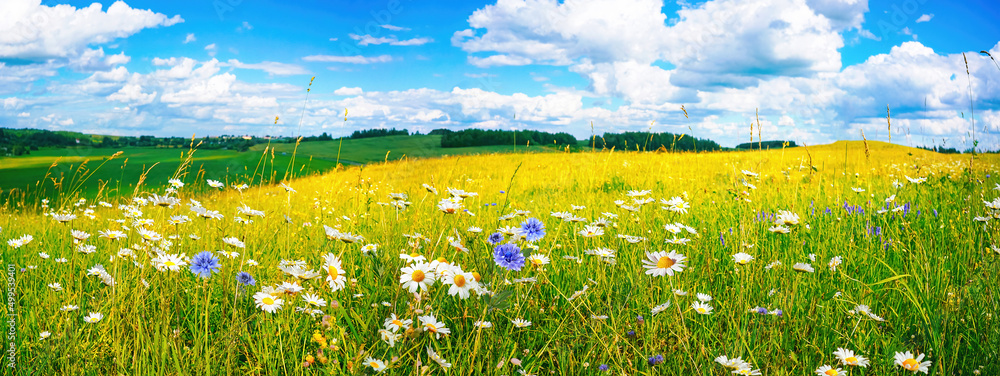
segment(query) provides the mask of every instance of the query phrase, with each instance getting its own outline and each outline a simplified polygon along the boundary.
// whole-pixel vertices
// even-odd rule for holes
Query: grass
[[[908,374],[891,360],[897,351],[927,354],[930,374],[996,374],[999,343],[997,319],[997,227],[972,219],[993,214],[981,203],[997,197],[996,157],[983,155],[970,172],[966,159],[871,141],[855,142],[770,151],[700,154],[592,153],[500,154],[405,160],[344,169],[285,182],[294,192],[273,184],[255,184],[248,190],[204,190],[205,181],[189,173],[175,195],[185,203],[170,208],[153,206],[117,207],[134,203],[132,194],[107,199],[111,208],[92,202],[9,203],[0,219],[3,240],[32,235],[34,240],[17,248],[4,244],[3,262],[16,268],[18,374],[372,374],[369,357],[387,363],[386,374],[442,374],[441,367],[427,353],[428,346],[450,363],[450,375],[606,374],[597,367],[605,363],[613,375],[731,374],[713,360],[716,356],[741,357],[766,375],[801,375],[838,362],[831,353],[843,346],[871,359],[868,369],[843,366],[851,374]],[[415,296],[400,287],[404,253],[446,262],[477,273],[489,293],[460,300],[440,280]],[[486,236],[503,226],[518,227],[529,216],[545,222],[545,237],[533,243],[515,241],[528,254],[546,255],[551,263],[512,271],[496,266]],[[155,258],[168,253],[191,257],[205,249],[217,256],[222,268],[206,280],[187,270],[158,271]],[[642,260],[661,249],[686,255],[683,271],[662,278],[644,274]],[[251,295],[284,282],[300,284],[303,293],[273,292],[284,304],[274,314],[258,309]],[[399,330],[393,347],[380,338],[384,320],[393,313],[416,324]],[[325,253],[341,260],[345,286],[334,291],[326,281]],[[473,192],[454,215],[440,211],[448,187]],[[299,279],[278,269],[283,260],[300,260],[320,277]],[[787,235],[771,231],[780,209],[800,216]],[[328,303],[314,317],[301,311],[305,291],[317,294]],[[79,253],[69,232],[74,229],[91,233],[95,253]],[[452,332],[439,338],[419,325],[423,315],[432,315]],[[225,216],[221,220],[198,218],[189,208],[190,198]],[[712,314],[702,315],[690,308],[697,292],[711,295]],[[662,209],[659,200],[677,197],[689,206],[685,214]],[[352,243],[330,238],[323,225],[365,238]],[[164,193],[163,181],[148,180],[138,197]],[[114,280],[112,287],[86,272],[99,263]],[[583,236],[586,224],[605,218],[602,236]],[[653,203],[635,204],[628,191],[648,190]],[[252,274],[257,284],[243,288],[234,279],[240,270]],[[103,230],[123,230],[128,239],[110,240],[97,236]],[[406,193],[407,209],[399,210],[391,204],[393,193]],[[142,240],[139,227],[163,236],[170,242]],[[731,257],[741,251],[754,257],[747,265],[736,265]],[[50,213],[74,213],[78,217],[60,225]],[[589,254],[600,247],[616,251],[613,260]],[[664,225],[680,223],[696,232],[671,233]],[[747,312],[754,307],[783,310],[780,316]],[[101,312],[105,319],[93,324],[82,321],[89,312]],[[242,205],[265,212],[263,217],[238,214]],[[856,310],[861,303],[886,321],[878,321]],[[794,263],[811,263],[816,272],[794,272]],[[585,221],[570,222],[551,216],[564,211]],[[192,223],[170,224],[171,217],[190,216]],[[835,255],[843,258],[836,271],[826,266]],[[513,326],[513,318],[532,322],[526,329]],[[618,234],[646,238],[633,245]],[[222,239],[239,239],[246,248],[236,248]],[[651,309],[669,302],[668,308],[653,316]],[[492,328],[477,328],[476,321],[491,321]],[[516,209],[531,212],[503,220]],[[64,305],[79,305],[78,311],[60,311]],[[366,244],[376,245],[378,251],[362,252]],[[927,180],[912,184],[905,176]],[[62,292],[46,286],[60,282]],[[658,354],[664,362],[649,363]]]
[[[176,149],[141,147],[124,148],[77,148],[43,149],[26,156],[0,158],[0,200],[5,190],[9,194],[13,189],[17,195],[29,192],[35,196],[53,198],[67,191],[51,180],[93,174],[75,193],[93,200],[104,185],[103,195],[134,191],[134,185],[145,172],[148,181],[164,182],[171,177],[185,159],[188,149]],[[335,168],[339,149],[341,164],[363,164],[403,158],[434,157],[500,152],[528,151],[547,152],[551,148],[541,147],[486,146],[482,147],[440,148],[440,135],[417,135],[345,140],[340,147],[339,141],[307,142],[300,144],[293,171],[297,177],[329,171]],[[239,182],[260,181],[262,172],[268,182],[273,177],[280,179],[288,168],[295,144],[258,144],[248,152],[241,153],[230,150],[199,150],[193,155],[192,166],[185,171],[202,179],[212,179],[227,182]],[[124,153],[100,169],[94,168],[120,150]],[[255,175],[254,167],[262,167]],[[77,171],[85,161],[84,170]]]

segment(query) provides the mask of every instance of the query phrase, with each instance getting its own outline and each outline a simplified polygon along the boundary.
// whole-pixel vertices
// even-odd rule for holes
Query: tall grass
[[[930,374],[996,374],[1000,339],[997,321],[997,227],[971,219],[992,214],[981,204],[1000,195],[993,188],[997,161],[985,154],[978,174],[954,157],[870,141],[780,150],[707,154],[659,154],[612,151],[566,154],[502,154],[407,160],[355,167],[285,182],[293,191],[277,185],[276,173],[254,173],[250,190],[213,189],[185,170],[174,175],[186,184],[171,195],[184,201],[171,208],[144,205],[132,200],[166,192],[166,181],[147,181],[126,196],[101,198],[112,205],[67,200],[24,204],[32,210],[0,216],[3,241],[29,233],[35,240],[17,248],[3,244],[3,262],[17,265],[18,374],[167,374],[188,375],[373,373],[365,359],[371,357],[388,363],[387,374],[443,374],[426,352],[429,346],[450,363],[455,375],[600,374],[599,364],[615,375],[731,374],[712,360],[719,355],[740,356],[766,375],[801,375],[837,361],[831,353],[843,346],[872,359],[868,369],[850,368],[850,374],[903,374],[892,360],[894,352],[925,353],[932,362]],[[400,288],[401,252],[449,262],[480,274],[489,294],[459,300],[439,281],[417,297]],[[547,234],[528,252],[549,256],[549,265],[512,271],[496,266],[487,236],[501,226],[518,226],[528,216],[544,221]],[[158,251],[192,257],[205,249],[218,257],[223,268],[205,280],[187,270],[159,271],[151,264]],[[410,320],[431,313],[452,331],[442,338],[411,328],[391,348],[377,333],[391,313]],[[675,250],[688,258],[685,269],[671,277],[652,277],[642,272],[647,252]],[[280,295],[285,305],[273,315],[256,308],[252,295],[266,287],[297,280],[306,291]],[[323,280],[322,254],[339,255],[348,278],[345,289],[333,292]],[[436,208],[450,187],[479,194],[462,200],[465,211],[447,215]],[[281,260],[302,260],[322,277],[303,281],[277,269]],[[779,209],[798,213],[801,221],[787,235],[770,232]],[[314,292],[329,303],[314,315],[297,311],[305,292]],[[69,232],[74,229],[91,233],[96,253],[80,253]],[[712,314],[702,316],[690,308],[697,292],[711,295]],[[691,205],[686,214],[663,210],[658,200],[677,197]],[[191,198],[226,217],[202,220],[190,211]],[[365,237],[352,243],[328,239],[322,225]],[[600,217],[608,220],[602,237],[585,237],[579,231]],[[115,280],[111,287],[86,271],[100,263]],[[635,204],[628,191],[649,190],[654,203]],[[123,230],[129,238],[113,241],[97,237],[100,230]],[[390,193],[405,193],[410,204],[404,211],[391,205]],[[142,240],[139,227],[162,234],[170,243]],[[603,246],[617,251],[613,261],[585,253]],[[698,232],[673,235],[663,226],[678,222]],[[244,287],[234,279],[239,271],[251,273],[257,284]],[[586,222],[567,222],[549,214],[566,211]],[[242,205],[265,212],[265,217],[248,216],[237,211]],[[93,324],[82,321],[89,312],[101,312],[105,319]],[[67,223],[53,221],[52,212],[78,215]],[[877,321],[856,310],[861,303],[886,321]],[[740,266],[731,257],[740,251],[755,258]],[[792,265],[810,262],[816,272],[795,272]],[[748,312],[754,307],[783,311],[780,316]],[[176,215],[189,215],[191,223],[170,224]],[[222,242],[230,236],[244,242],[244,249]],[[835,255],[844,259],[834,271],[826,265]],[[516,328],[512,319],[531,320],[531,327]],[[647,238],[632,245],[618,234]],[[665,243],[677,237],[691,240],[685,246]],[[670,307],[654,316],[650,310],[669,301]],[[376,253],[362,253],[365,244],[378,244]],[[458,251],[450,242],[459,240],[470,252]],[[493,328],[477,328],[475,321],[490,321]],[[515,209],[531,212],[504,220]],[[134,251],[135,257],[118,254],[123,247]],[[663,363],[649,364],[655,355],[663,355]],[[66,305],[80,306],[76,311],[60,311]],[[60,282],[62,292],[46,286]],[[404,238],[419,232],[423,240]],[[906,177],[928,179],[912,184]]]

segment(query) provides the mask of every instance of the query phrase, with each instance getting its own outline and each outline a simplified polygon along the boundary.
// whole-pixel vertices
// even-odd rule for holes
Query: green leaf
[[[869,285],[869,286],[873,286],[882,284],[910,276],[909,274],[905,274],[901,275],[898,275],[884,279],[875,283]]]
[[[513,296],[514,292],[513,290],[503,290],[495,293],[489,300],[488,311],[492,311],[496,309],[505,309],[510,307],[510,297]]]

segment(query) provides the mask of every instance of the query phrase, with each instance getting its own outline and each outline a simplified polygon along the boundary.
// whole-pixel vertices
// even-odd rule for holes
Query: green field
[[[520,151],[552,151],[547,147],[484,146],[480,147],[440,148],[440,135],[418,135],[413,136],[396,136],[351,140],[306,142],[300,144],[296,153],[294,144],[255,145],[248,153],[229,150],[195,150],[190,167],[179,177],[185,181],[215,179],[229,184],[281,180],[288,169],[294,151],[296,156],[293,171],[297,177],[333,170],[338,160],[346,166],[410,158]],[[104,185],[102,197],[119,193],[132,194],[140,177],[145,173],[147,184],[159,187],[174,175],[187,156],[188,149],[174,149],[143,147],[125,148],[75,148],[43,149],[26,156],[12,157],[0,157],[0,192],[5,196],[9,194],[35,194],[53,198],[61,192],[70,196],[77,193],[85,197],[94,197]],[[123,154],[101,165],[119,150]],[[264,156],[264,149],[273,149],[273,159],[270,151]]]

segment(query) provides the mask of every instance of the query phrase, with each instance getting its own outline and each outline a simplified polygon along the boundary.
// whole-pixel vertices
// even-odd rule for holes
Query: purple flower
[[[598,366],[598,370],[601,371],[607,371],[609,370],[609,366],[606,364],[602,364]]]
[[[255,285],[255,280],[252,275],[246,272],[241,272],[236,275],[236,281],[242,285],[245,286],[251,285]]]
[[[209,278],[213,272],[217,272],[222,267],[219,263],[219,259],[210,252],[208,251],[204,251],[195,255],[192,259],[190,267],[189,267],[192,273],[201,278]]]
[[[494,249],[494,259],[497,265],[510,270],[519,271],[523,266],[525,262],[525,258],[520,249],[517,245],[509,243],[505,244],[499,245]]]
[[[493,233],[487,238],[487,242],[494,245],[498,244],[504,241],[504,238],[503,234],[499,233]]]
[[[542,239],[546,235],[544,223],[539,220],[535,218],[529,218],[521,223],[521,234],[524,235],[527,241],[532,242]]]

